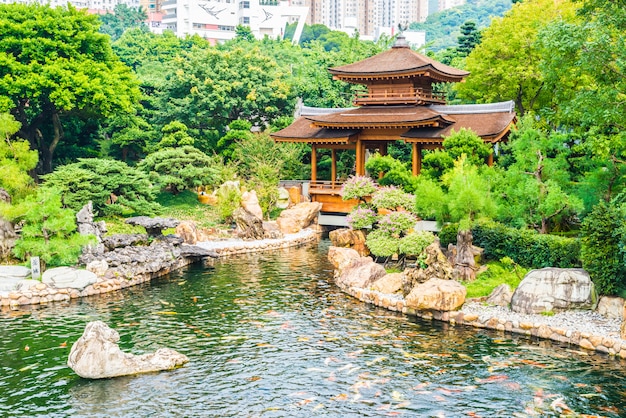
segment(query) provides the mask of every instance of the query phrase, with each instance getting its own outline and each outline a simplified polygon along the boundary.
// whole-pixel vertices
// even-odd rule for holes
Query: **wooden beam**
[[[494,160],[494,154],[493,145],[491,148],[491,151],[488,157],[487,165],[490,167],[493,166]]]
[[[363,144],[360,138],[358,138],[356,144],[356,160],[355,165],[356,163],[355,172],[356,170],[356,175],[365,175],[364,150]]]
[[[331,152],[331,158],[332,162],[331,167],[331,181],[335,183],[337,176],[337,166],[336,149],[332,149]]]
[[[416,176],[420,174],[421,172],[421,154],[422,148],[421,144],[416,143],[412,143],[412,174]]]
[[[311,149],[312,147],[311,156],[311,181],[314,181],[313,182],[317,180],[317,155],[316,157],[317,146],[312,144]]]

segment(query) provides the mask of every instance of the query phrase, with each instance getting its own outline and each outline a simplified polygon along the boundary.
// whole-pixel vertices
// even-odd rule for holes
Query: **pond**
[[[145,417],[293,417],[334,416],[349,417],[410,416],[431,417],[558,416],[572,413],[617,417],[626,415],[626,363],[601,355],[586,355],[577,349],[511,335],[420,320],[366,305],[342,293],[332,282],[332,268],[326,260],[328,241],[307,246],[214,261],[211,269],[197,265],[134,289],[31,310],[1,312],[2,346],[0,353],[0,416]],[[169,346],[187,355],[191,362],[173,371],[97,381],[81,380],[66,365],[70,347],[81,334],[87,321],[102,320],[120,333],[122,350],[140,354]]]

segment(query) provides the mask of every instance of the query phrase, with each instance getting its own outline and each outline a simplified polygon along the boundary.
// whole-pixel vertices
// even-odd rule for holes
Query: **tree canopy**
[[[113,53],[108,37],[98,32],[99,21],[97,17],[78,10],[70,5],[66,8],[53,8],[36,4],[9,4],[0,6],[0,92],[0,111],[8,111],[22,124],[18,134],[29,141],[32,148],[39,151],[39,172],[50,172],[52,168],[52,159],[57,146],[64,140],[67,121],[73,118],[84,119],[97,119],[132,110],[140,95],[133,74]]]

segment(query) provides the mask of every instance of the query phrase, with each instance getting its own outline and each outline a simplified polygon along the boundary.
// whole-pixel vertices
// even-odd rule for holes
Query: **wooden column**
[[[356,175],[364,175],[365,171],[364,164],[364,160],[363,145],[361,140],[357,139],[355,152],[356,150]]]
[[[387,155],[388,151],[388,144],[385,142],[380,145],[379,151],[381,156],[383,156]]]
[[[493,166],[494,160],[494,153],[493,146],[489,155],[487,163],[489,167]]]
[[[412,174],[416,176],[420,174],[421,172],[421,156],[422,148],[421,144],[416,143],[412,143]]]
[[[316,157],[317,146],[313,144],[312,143],[311,162],[311,181],[314,182],[316,181],[317,173],[317,155]]]
[[[337,161],[336,154],[336,149],[332,149],[331,152],[331,162],[332,160],[331,169],[331,182],[335,183],[337,176],[337,169],[336,165]]]

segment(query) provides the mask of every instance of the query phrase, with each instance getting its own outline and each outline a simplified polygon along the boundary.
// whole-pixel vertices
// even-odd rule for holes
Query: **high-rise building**
[[[445,10],[462,5],[466,3],[466,0],[438,0],[438,10],[440,11]]]

